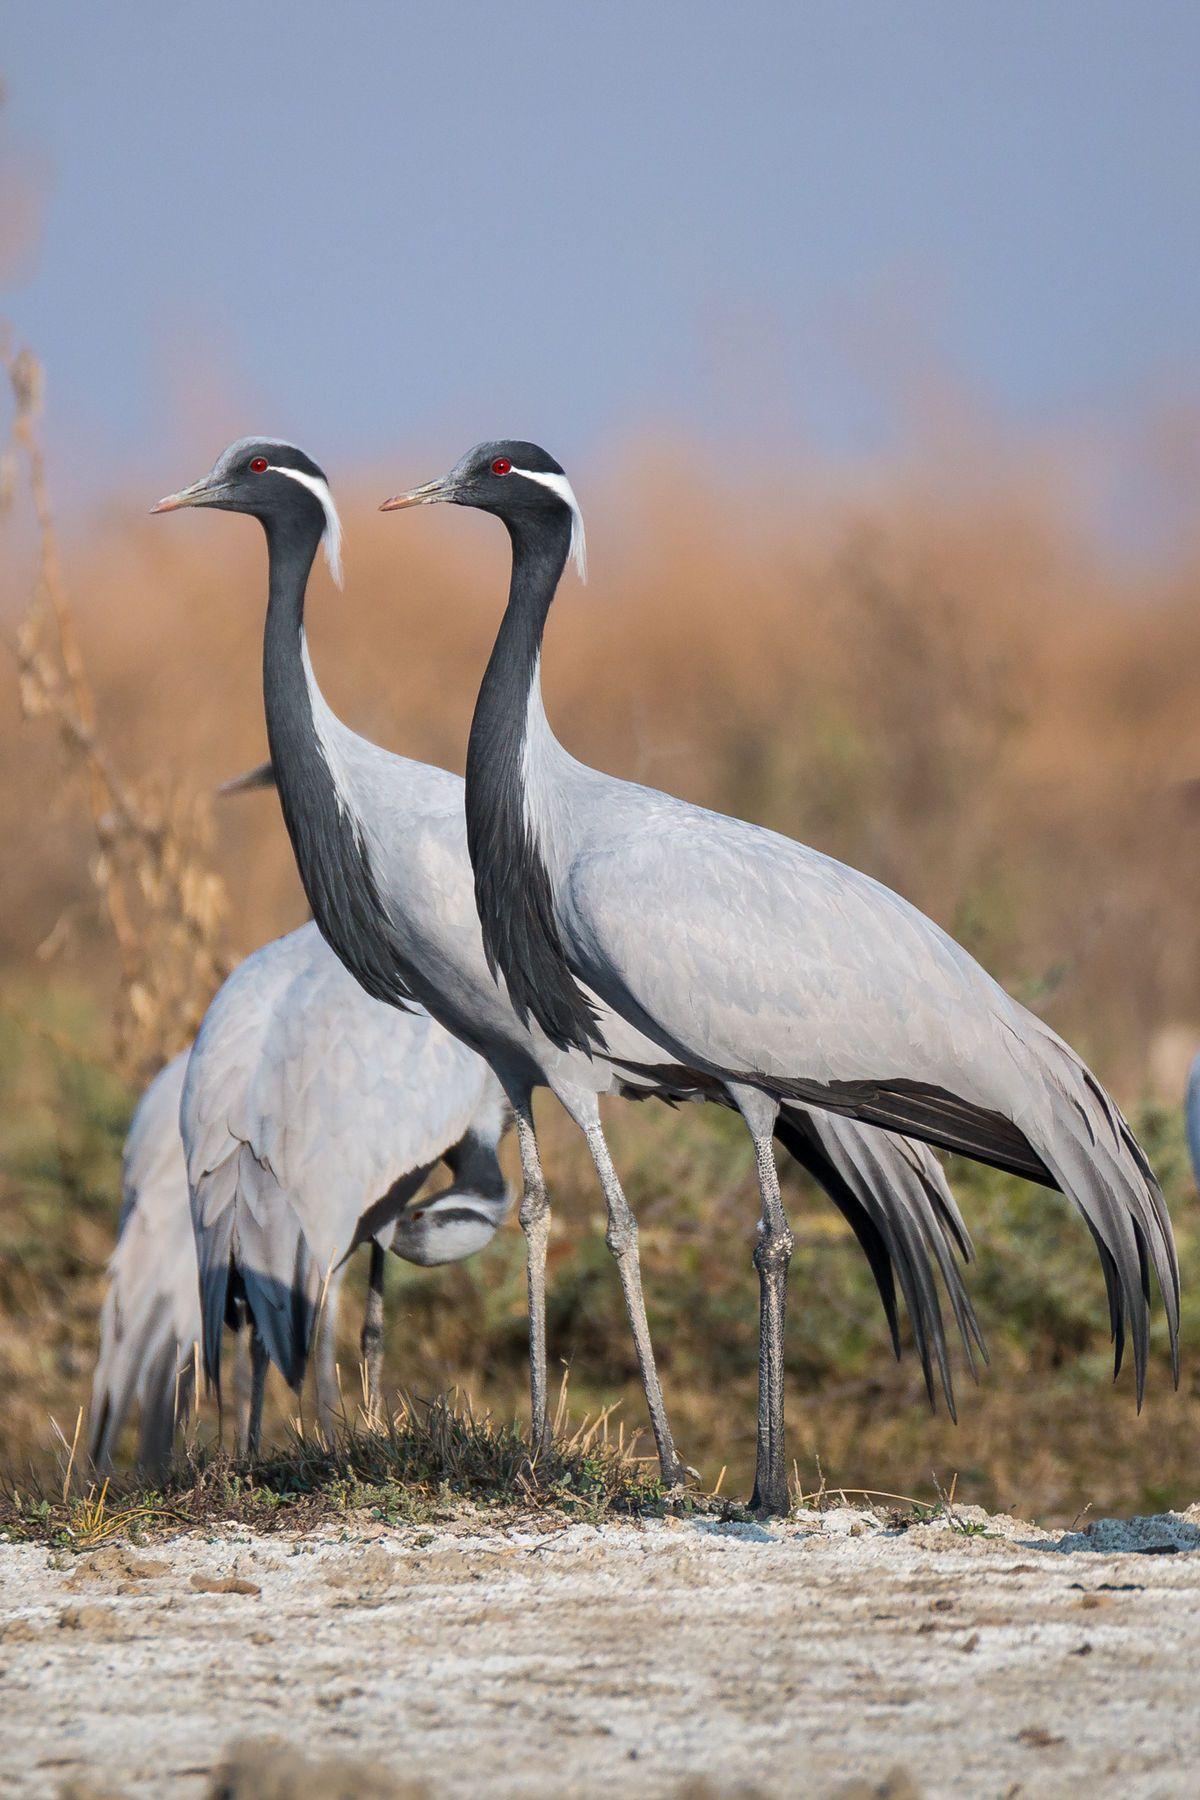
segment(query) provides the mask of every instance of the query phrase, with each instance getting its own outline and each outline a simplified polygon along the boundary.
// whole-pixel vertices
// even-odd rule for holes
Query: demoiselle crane
[[[264,641],[264,695],[269,745],[283,812],[310,907],[322,935],[368,993],[401,1009],[418,1001],[448,1030],[489,1061],[516,1116],[524,1179],[520,1218],[527,1240],[531,1402],[534,1442],[546,1443],[545,1262],[550,1210],[533,1125],[532,1094],[540,1085],[550,1087],[584,1135],[601,1181],[608,1213],[607,1243],[616,1258],[664,1480],[674,1485],[688,1474],[674,1447],[657,1376],[641,1290],[636,1228],[600,1128],[599,1095],[727,1100],[724,1088],[701,1070],[668,1069],[659,1044],[614,1014],[604,1016],[608,1056],[574,1049],[533,1021],[520,994],[515,1008],[489,969],[474,900],[461,777],[390,753],[352,732],[330,709],[317,684],[305,642],[304,617],[308,578],[322,539],[333,573],[339,574],[340,523],[325,475],[303,451],[274,439],[243,439],[229,447],[202,481],[159,502],[155,511],[208,507],[254,515],[264,527],[268,551],[268,597]],[[953,1254],[970,1255],[969,1241],[937,1160],[922,1148],[835,1115],[813,1113],[799,1097],[780,1108],[774,1130],[789,1152],[816,1177],[851,1224],[870,1262],[898,1349],[895,1280],[904,1294],[932,1400],[936,1366],[952,1407],[951,1381],[933,1268],[940,1269],[967,1351],[981,1341]]]
[[[267,1357],[296,1388],[302,1380],[319,1307],[318,1402],[326,1429],[339,1409],[334,1354],[338,1294],[347,1259],[359,1243],[370,1243],[371,1272],[361,1341],[370,1415],[378,1411],[383,1341],[383,1289],[386,1251],[423,1267],[463,1260],[488,1244],[510,1206],[496,1151],[507,1122],[505,1101],[487,1065],[418,1008],[403,1016],[370,998],[342,967],[311,924],[261,948],[238,967],[215,996],[191,1051],[181,1053],[151,1083],[133,1118],[126,1144],[119,1239],[111,1262],[89,1432],[94,1460],[107,1463],[134,1398],[141,1404],[140,1461],[161,1466],[190,1400],[196,1347],[203,1341],[209,1373],[219,1374],[222,1324],[250,1326],[252,1375],[245,1449],[257,1453]],[[439,1160],[452,1172],[450,1187],[412,1202]],[[184,1138],[191,1142],[194,1186],[190,1202]]]
[[[372,1241],[372,1292],[378,1298],[363,1330],[372,1409],[377,1399],[383,1254],[387,1248],[424,1265],[463,1259],[489,1242],[510,1204],[496,1151],[508,1118],[504,1098],[488,1065],[417,1006],[401,1017],[360,988],[310,923],[250,955],[225,981],[204,1015],[188,1064],[180,1111],[197,1251],[205,1367],[219,1381],[221,1337],[233,1279],[266,1352],[292,1386],[299,1388],[328,1282],[356,1244]],[[451,1188],[408,1212],[408,1203],[441,1158],[455,1177]]]
[[[512,566],[506,609],[477,699],[467,754],[467,829],[485,946],[515,1008],[563,1048],[607,1055],[644,1080],[715,1081],[741,1112],[753,1139],[764,1214],[753,1258],[760,1277],[760,1393],[754,1505],[772,1513],[787,1510],[782,1364],[786,1277],[793,1241],[782,1204],[771,1140],[781,1109],[798,1102],[910,1135],[1059,1189],[1080,1209],[1098,1246],[1107,1287],[1117,1367],[1129,1327],[1141,1404],[1149,1342],[1149,1271],[1152,1265],[1164,1300],[1177,1370],[1179,1278],[1171,1227],[1158,1184],[1121,1114],[1090,1071],[1058,1036],[1010,997],[943,931],[883,885],[791,839],[581,765],[556,740],[543,709],[539,665],[546,619],[570,553],[582,562],[584,524],[561,464],[531,442],[497,440],[473,448],[447,476],[385,502],[383,511],[439,501],[483,509],[501,519],[511,540]],[[633,1060],[609,1031],[614,1013],[658,1047]]]

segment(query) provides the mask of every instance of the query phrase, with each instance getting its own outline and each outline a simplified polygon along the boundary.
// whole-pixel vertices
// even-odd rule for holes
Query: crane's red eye
[[[512,466],[511,461],[504,457],[498,457],[491,465],[492,473],[497,476],[504,476],[511,472]]]
[[[419,1209],[412,1212],[410,1216],[413,1221],[420,1220],[424,1215],[424,1209]]]
[[[266,471],[268,467],[268,463],[266,457],[258,456],[251,460],[250,465],[250,469],[256,473],[262,473]]]

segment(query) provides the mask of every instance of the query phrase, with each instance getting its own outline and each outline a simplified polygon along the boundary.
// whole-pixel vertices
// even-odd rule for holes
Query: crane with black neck
[[[1151,1268],[1164,1299],[1177,1374],[1179,1275],[1171,1227],[1158,1183],[1119,1110],[1074,1052],[1044,1023],[1010,998],[959,945],[903,899],[868,877],[787,837],[583,766],[555,738],[542,703],[540,668],[545,624],[570,552],[583,541],[580,510],[563,468],[540,446],[504,439],[478,444],[446,476],[384,502],[383,511],[442,501],[485,510],[505,525],[513,553],[507,603],[477,700],[467,757],[467,828],[484,943],[515,1007],[560,1044],[611,1059],[641,1080],[715,1083],[744,1118],[754,1145],[763,1215],[753,1259],[760,1281],[760,1381],[755,1502],[769,1513],[787,1508],[783,1394],[783,1335],[787,1271],[793,1247],[771,1145],[780,1115],[798,1104],[926,1141],[1062,1191],[1082,1213],[1101,1254],[1118,1370],[1127,1329],[1132,1338],[1139,1405],[1148,1361]],[[631,1060],[610,1029],[615,1017],[656,1046],[647,1057]]]
[[[664,1479],[674,1485],[688,1474],[673,1443],[658,1378],[641,1289],[636,1227],[604,1138],[598,1103],[603,1094],[728,1101],[721,1083],[663,1057],[660,1045],[604,1007],[596,1009],[607,1051],[574,1044],[579,1032],[552,1007],[541,1024],[522,986],[509,991],[493,977],[476,909],[460,776],[387,752],[339,720],[320,692],[308,653],[303,622],[310,573],[322,542],[335,577],[339,573],[341,526],[324,472],[302,450],[278,440],[256,437],[231,444],[204,479],[158,503],[156,511],[204,508],[244,513],[259,519],[268,541],[268,591],[262,681],[268,736],[282,809],[309,904],[321,934],[370,995],[403,1009],[416,1002],[492,1065],[515,1113],[524,1180],[519,1218],[527,1239],[531,1400],[535,1442],[546,1442],[545,1267],[549,1206],[533,1124],[532,1095],[549,1086],[583,1133],[600,1179],[608,1212],[607,1243],[616,1258]],[[971,1254],[968,1239],[936,1158],[903,1139],[809,1108],[799,1099],[780,1109],[775,1132],[846,1216],[869,1259],[899,1353],[896,1282],[904,1295],[932,1401],[936,1368],[952,1407],[951,1377],[934,1271],[939,1270],[968,1353],[982,1342],[954,1256]],[[554,957],[531,977],[552,981]],[[545,908],[549,895],[539,890],[530,903]]]

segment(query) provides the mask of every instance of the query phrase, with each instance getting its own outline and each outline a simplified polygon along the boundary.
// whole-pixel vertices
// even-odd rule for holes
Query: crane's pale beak
[[[161,498],[150,510],[152,515],[192,506],[201,506],[213,503],[224,491],[221,485],[213,483],[209,477],[205,478],[178,492]]]
[[[379,510],[385,512],[434,503],[454,500],[457,489],[450,476],[446,476],[388,499],[381,503]]]

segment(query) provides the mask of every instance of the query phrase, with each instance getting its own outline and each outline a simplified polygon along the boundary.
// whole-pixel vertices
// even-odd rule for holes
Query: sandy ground
[[[1015,1796],[1194,1795],[1200,1779],[1200,1507],[1190,1513],[1057,1535],[965,1508],[959,1530],[940,1523],[897,1533],[859,1512],[806,1515],[780,1528],[674,1521],[561,1527],[545,1520],[481,1531],[477,1515],[436,1531],[377,1527],[302,1538],[256,1538],[234,1527],[135,1550],[114,1546],[83,1558],[0,1545],[0,1794],[204,1796],[229,1745],[248,1739],[260,1746],[216,1791],[241,1795],[766,1795]],[[353,1768],[295,1769],[297,1757],[360,1759]]]

